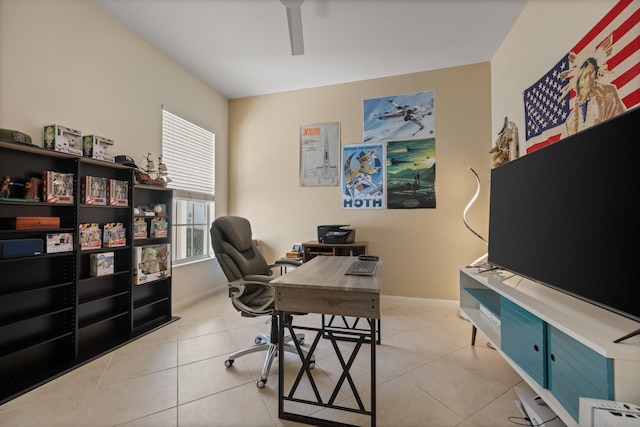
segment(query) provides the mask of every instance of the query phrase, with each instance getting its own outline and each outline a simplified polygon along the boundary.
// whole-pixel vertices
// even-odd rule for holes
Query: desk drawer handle
[[[537,344],[534,344],[534,349],[537,353],[539,350],[539,348]]]

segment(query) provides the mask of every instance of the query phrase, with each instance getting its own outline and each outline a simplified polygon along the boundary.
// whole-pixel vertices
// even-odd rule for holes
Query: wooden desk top
[[[376,272],[373,276],[367,276],[345,275],[344,273],[349,266],[358,259],[357,257],[337,256],[318,256],[285,274],[271,281],[271,283],[277,287],[299,288],[323,290],[334,290],[348,292],[352,291],[372,293],[380,293],[382,282],[382,262],[378,261]]]
[[[378,261],[376,272],[374,276],[356,276],[343,274],[347,269],[358,257],[334,256],[318,256],[270,282],[276,287],[277,296],[275,304],[278,311],[318,313],[371,318],[380,318],[380,311],[379,300],[382,282],[382,262]]]

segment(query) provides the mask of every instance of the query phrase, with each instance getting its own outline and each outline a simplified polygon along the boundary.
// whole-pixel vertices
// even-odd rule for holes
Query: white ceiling
[[[526,4],[527,0],[305,0],[301,7],[305,55],[292,56],[285,7],[279,0],[90,0],[95,4],[227,98],[232,99],[459,66],[490,61]]]

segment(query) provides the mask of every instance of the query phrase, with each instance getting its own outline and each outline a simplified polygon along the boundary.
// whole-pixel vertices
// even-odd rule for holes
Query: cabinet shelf
[[[111,299],[119,297],[123,295],[125,295],[129,294],[129,290],[115,293],[106,293],[101,295],[93,296],[89,298],[84,299],[80,301],[79,302],[80,305],[89,304],[98,301]]]
[[[73,235],[73,251],[43,254],[0,260],[0,379],[0,405],[41,384],[146,333],[150,324],[159,327],[172,321],[171,312],[171,279],[167,278],[158,286],[133,290],[133,202],[139,205],[164,204],[171,211],[173,193],[168,189],[134,185],[134,169],[120,164],[57,152],[30,145],[0,142],[0,170],[19,184],[46,171],[56,171],[73,174],[74,204],[21,200],[22,193],[18,186],[12,186],[12,199],[0,199],[1,217],[60,217],[60,226],[46,229],[0,229],[0,240],[39,238],[46,240],[46,234],[68,233]],[[127,182],[127,205],[123,206],[84,204],[83,195],[83,176],[95,176]],[[103,247],[87,250],[80,250],[79,224],[95,223],[101,226],[110,222],[120,222],[125,227],[127,246]],[[114,252],[115,274],[94,277],[90,275],[91,254]],[[171,241],[169,237],[150,240],[156,243]]]
[[[136,301],[134,305],[134,310],[136,310],[157,304],[163,303],[170,300],[168,296],[163,298],[155,299],[150,297],[148,298]]]
[[[11,346],[0,348],[0,361],[8,356],[19,355],[19,353],[24,352],[39,346],[43,346],[52,342],[55,341],[70,337],[73,335],[73,331],[68,331],[64,332],[60,332],[48,333],[30,337]]]
[[[23,314],[19,316],[13,316],[10,321],[5,320],[5,321],[0,322],[0,327],[5,327],[11,325],[17,327],[21,326],[19,324],[23,322],[33,321],[39,318],[43,317],[54,316],[61,313],[73,310],[73,307],[69,306],[62,306],[57,307],[53,307],[45,310],[37,310],[32,312],[28,312]]]
[[[84,320],[79,324],[79,329],[87,329],[108,321],[119,318],[123,316],[127,316],[129,313],[126,309],[118,312],[112,313],[108,315],[98,316]]]
[[[6,291],[0,292],[0,298],[4,297],[15,296],[22,296],[27,299],[30,292],[46,290],[75,285],[74,282],[62,282],[64,283],[52,284],[48,284],[36,286],[23,287],[16,288],[12,290],[10,289]]]

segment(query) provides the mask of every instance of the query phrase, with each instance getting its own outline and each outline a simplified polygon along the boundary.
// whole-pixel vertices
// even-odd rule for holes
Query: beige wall
[[[369,252],[384,259],[383,294],[390,295],[454,300],[458,298],[457,267],[472,261],[484,253],[487,246],[466,229],[462,221],[462,212],[476,189],[474,177],[467,169],[470,165],[481,175],[485,192],[469,214],[469,222],[486,234],[488,208],[486,195],[490,145],[490,77],[489,62],[469,66],[242,99],[230,101],[229,146],[230,197],[229,213],[248,217],[265,253],[271,260],[280,257],[296,242],[316,239],[316,227],[321,224],[346,223],[356,227],[356,239],[370,242]],[[341,122],[341,144],[363,143],[363,99],[428,90],[435,92],[436,160],[436,209],[390,210],[342,210],[339,186],[299,188],[299,126],[325,122]]]
[[[384,257],[384,294],[451,299],[457,299],[457,266],[470,262],[483,253],[486,246],[468,231],[462,223],[461,213],[476,187],[468,166],[479,172],[483,186],[480,199],[469,212],[469,224],[486,237],[488,206],[489,150],[507,115],[524,131],[521,92],[542,75],[614,5],[616,0],[531,0],[490,63],[230,101],[229,102],[86,0],[0,0],[0,128],[18,129],[31,135],[39,144],[43,125],[57,123],[115,139],[117,151],[138,158],[148,152],[160,152],[160,112],[163,105],[216,133],[216,213],[245,215],[252,221],[256,235],[269,258],[279,257],[295,242],[315,239],[318,223],[348,222],[356,227],[358,239],[371,241],[370,252]],[[341,123],[342,145],[362,142],[362,99],[425,90],[435,90],[437,146],[437,209],[348,211],[340,209],[338,187],[298,188],[299,125],[336,121]],[[174,268],[174,304],[186,303],[225,283],[215,261]],[[230,158],[227,166],[227,141]]]
[[[85,134],[95,134],[115,139],[115,154],[128,154],[138,161],[148,152],[159,156],[161,149],[161,111],[163,105],[206,128],[216,133],[216,154],[221,163],[216,170],[218,187],[217,202],[219,208],[226,209],[226,157],[228,114],[228,101],[95,6],[86,0],[0,0],[0,128],[15,129],[29,134],[37,145],[42,145],[42,130],[45,125],[58,124],[78,129]],[[174,301],[180,305],[224,283],[215,261],[174,268]]]
[[[525,142],[525,134],[523,96],[524,90],[533,84],[553,67],[571,48],[577,44],[619,0],[556,0],[552,1],[542,0],[529,0],[527,4],[498,51],[491,60],[493,135],[497,135],[502,127],[505,115],[516,124],[519,130],[521,143]]]

